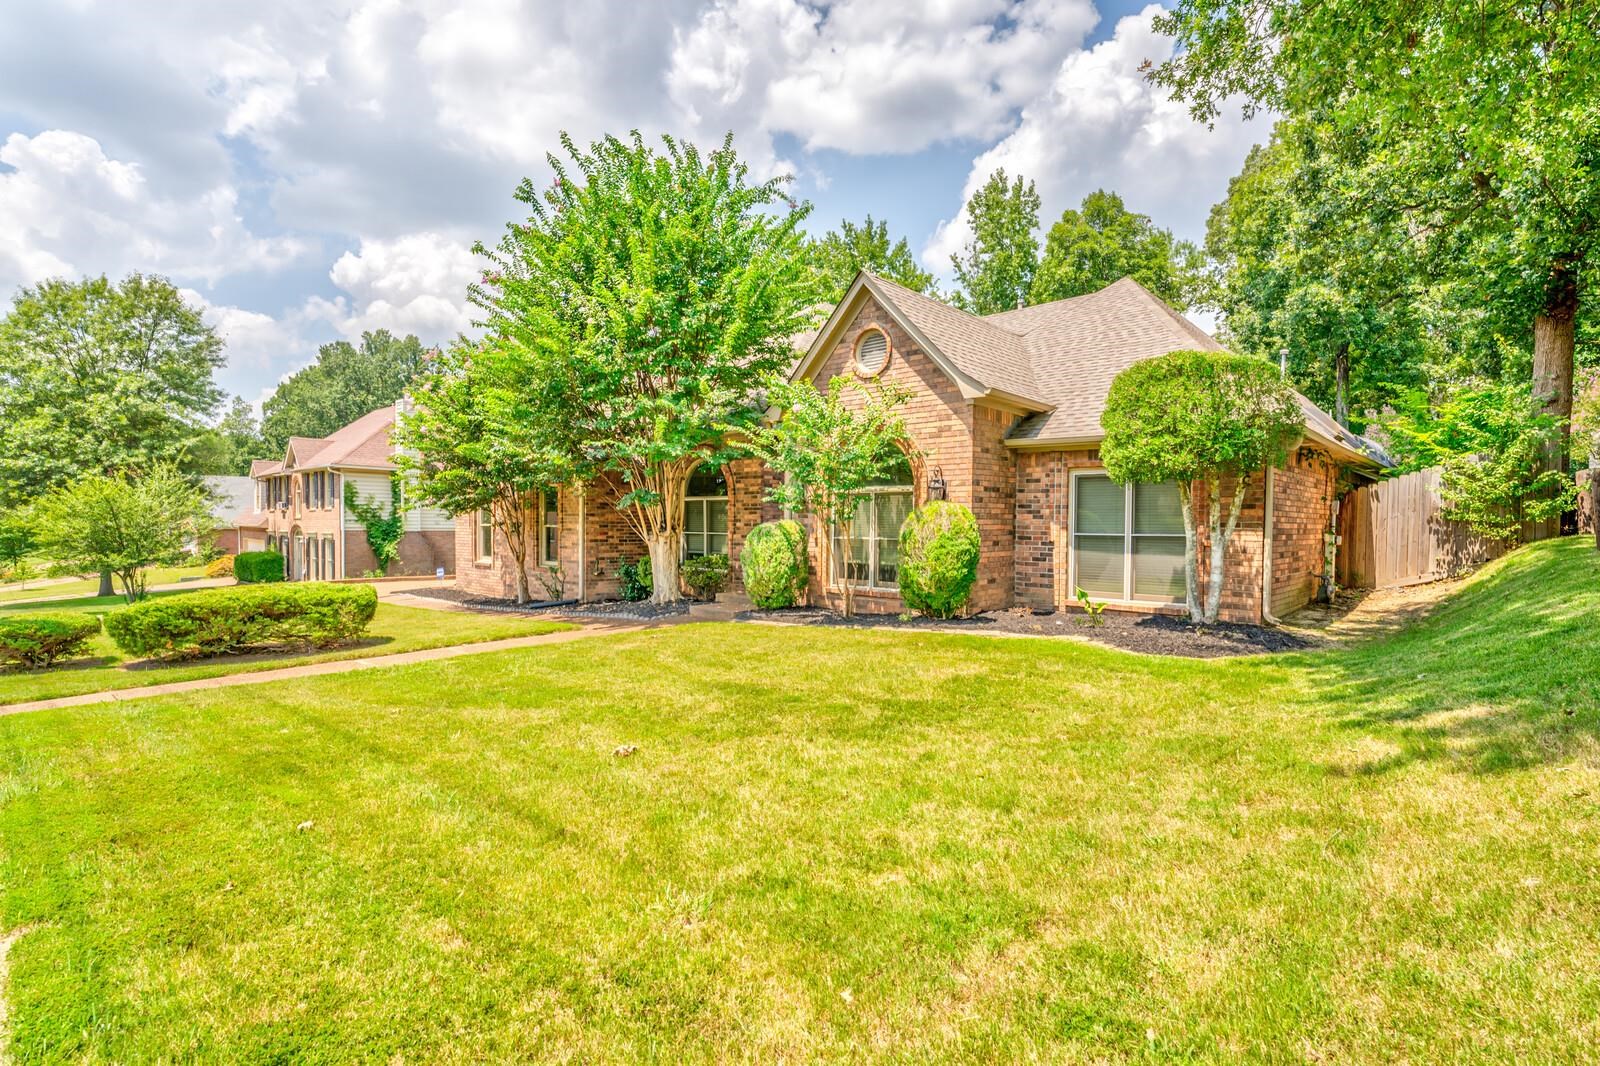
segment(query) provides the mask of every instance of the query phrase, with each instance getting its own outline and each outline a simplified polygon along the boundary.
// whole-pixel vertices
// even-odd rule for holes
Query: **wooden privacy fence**
[[[1446,578],[1499,556],[1504,546],[1473,533],[1466,525],[1443,518],[1440,491],[1442,468],[1433,467],[1363,487],[1347,494],[1339,503],[1339,542],[1336,558],[1336,579],[1341,586],[1363,588],[1401,586]]]

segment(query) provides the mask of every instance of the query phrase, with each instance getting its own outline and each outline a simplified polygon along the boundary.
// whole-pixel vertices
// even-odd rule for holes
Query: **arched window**
[[[684,533],[683,554],[685,558],[728,553],[728,488],[725,475],[721,467],[705,463],[690,476],[687,488],[684,509]]]
[[[914,507],[913,475],[909,460],[903,454],[891,469],[864,490],[858,503],[849,538],[849,564],[845,562],[843,530],[836,525],[833,536],[834,576],[835,581],[846,579],[853,585],[877,589],[898,589],[898,539],[901,527]]]

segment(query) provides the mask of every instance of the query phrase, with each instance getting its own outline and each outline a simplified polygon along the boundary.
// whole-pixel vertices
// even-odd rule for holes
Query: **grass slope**
[[[572,628],[566,624],[514,616],[435,611],[380,602],[365,638],[355,644],[335,649],[269,652],[189,662],[129,661],[103,631],[92,643],[90,656],[39,670],[0,670],[0,706],[28,701],[264,670],[315,662],[386,655],[413,650],[542,633]],[[123,605],[122,599],[88,598],[56,603],[0,607],[0,613],[72,611],[102,615]],[[182,592],[152,593],[156,596],[188,594]]]
[[[1581,1060],[1600,1046],[1600,646],[1600,556],[1570,541],[1517,552],[1486,572],[1428,622],[1355,651],[1215,662],[1158,659],[1058,641],[751,626],[693,626],[253,690],[0,718],[0,928],[35,927],[12,948],[13,1051],[21,1061],[50,1060],[908,1059],[1205,1061]]]
[[[65,582],[47,583],[40,581],[0,583],[0,605],[14,601],[26,601],[44,598],[91,596],[99,587],[98,577],[88,577]],[[148,574],[148,586],[172,584],[188,578],[204,577],[205,566],[170,567],[152,568]],[[105,602],[123,602],[123,597],[118,595]],[[119,590],[120,582],[113,582]]]

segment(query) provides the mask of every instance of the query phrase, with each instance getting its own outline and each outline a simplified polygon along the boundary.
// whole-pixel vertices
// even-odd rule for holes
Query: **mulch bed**
[[[471,594],[456,587],[412,589],[405,594],[438,599],[481,610],[581,618],[646,621],[686,614],[689,608],[688,601],[667,605],[653,605],[648,602],[602,601],[585,604],[567,603],[556,605],[538,602],[519,605],[512,600]]]
[[[859,615],[849,620],[831,611],[808,608],[757,610],[741,613],[739,619],[777,621],[793,624],[869,628],[952,630],[1085,639],[1131,651],[1194,658],[1214,658],[1298,650],[1321,646],[1312,639],[1272,627],[1227,623],[1201,627],[1171,616],[1105,612],[1102,626],[1091,626],[1081,612],[1038,614],[1026,608],[986,612],[967,618],[942,621],[920,617],[904,618],[894,615]]]

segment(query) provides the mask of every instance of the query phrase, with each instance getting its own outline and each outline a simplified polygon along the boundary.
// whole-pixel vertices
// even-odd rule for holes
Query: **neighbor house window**
[[[479,561],[488,561],[492,559],[493,553],[493,525],[490,511],[486,509],[479,509],[476,513],[476,529],[477,557]]]
[[[334,541],[331,537],[325,537],[323,541],[323,550],[322,554],[326,578],[334,581],[338,576],[336,568]]]
[[[848,580],[852,585],[877,589],[897,589],[899,560],[898,539],[901,527],[914,508],[912,472],[909,461],[903,455],[888,474],[872,483],[860,496],[852,525],[849,549]],[[836,525],[833,534],[833,574],[836,581],[845,575],[843,528]]]
[[[725,475],[719,466],[707,464],[698,468],[690,477],[687,488],[684,509],[684,533],[683,554],[685,558],[728,553],[728,489]]]
[[[308,538],[306,542],[307,561],[308,575],[315,580],[321,580],[323,576],[321,566],[321,560],[318,540],[314,538]]]
[[[1120,485],[1101,473],[1075,476],[1073,512],[1074,584],[1094,598],[1126,601],[1171,602],[1182,598],[1185,590],[1183,524],[1180,497],[1175,483]]]
[[[559,520],[558,493],[554,490],[546,490],[540,493],[540,563],[549,566],[559,565]]]
[[[879,329],[871,328],[860,334],[855,344],[854,357],[857,372],[863,376],[872,377],[878,375],[886,366],[889,355],[889,348],[887,335]]]

